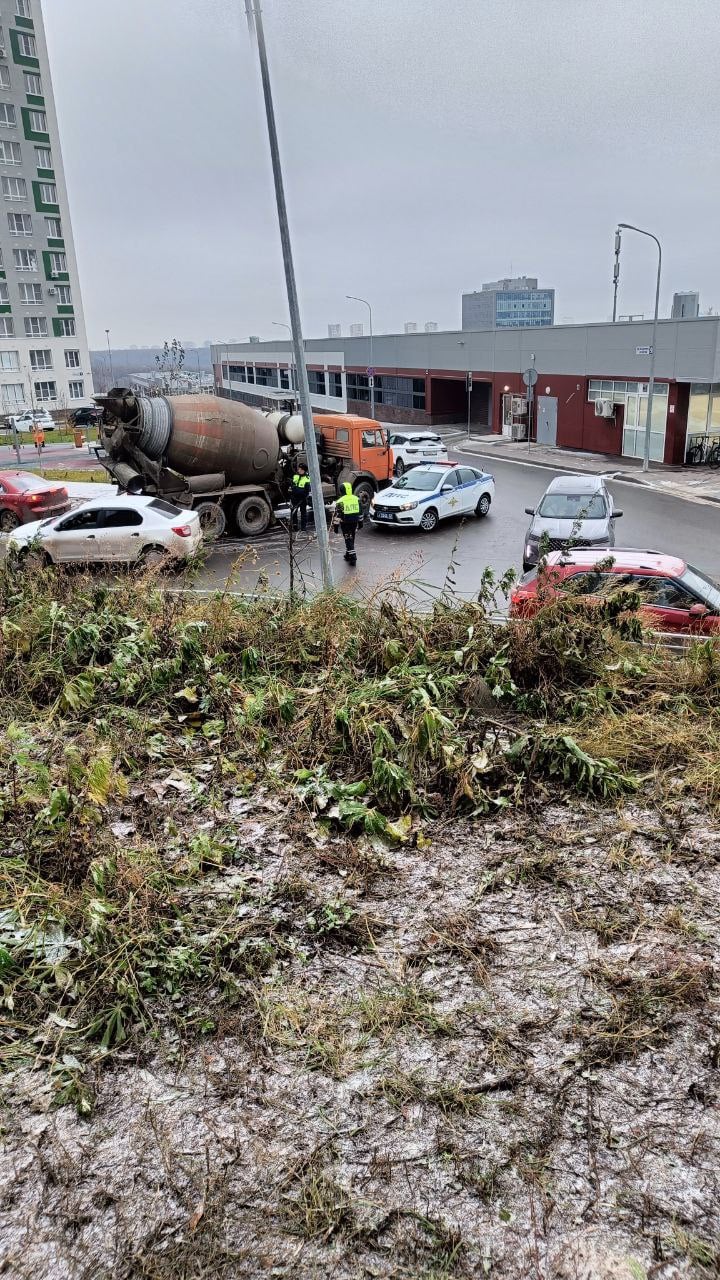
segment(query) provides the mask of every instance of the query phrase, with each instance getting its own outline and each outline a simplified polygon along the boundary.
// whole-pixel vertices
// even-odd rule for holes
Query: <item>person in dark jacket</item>
[[[299,463],[297,472],[292,476],[291,493],[291,506],[293,527],[297,530],[298,512],[300,517],[300,531],[307,531],[307,506],[310,493],[310,481],[305,463]]]
[[[344,538],[346,550],[344,558],[352,565],[357,564],[357,557],[355,549],[355,538],[358,527],[362,525],[361,508],[360,501],[353,492],[350,482],[344,482],[341,487],[342,491],[335,503],[334,512],[334,523],[335,527],[339,526]]]

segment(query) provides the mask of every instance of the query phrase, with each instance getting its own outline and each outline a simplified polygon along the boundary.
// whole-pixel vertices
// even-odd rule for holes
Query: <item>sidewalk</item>
[[[511,441],[497,434],[458,437],[448,442],[452,450],[469,453],[575,473],[604,474],[623,481],[644,485],[685,498],[720,503],[720,470],[703,467],[680,467],[651,464],[648,473],[643,473],[641,460],[582,452],[534,444],[528,449],[527,441]]]

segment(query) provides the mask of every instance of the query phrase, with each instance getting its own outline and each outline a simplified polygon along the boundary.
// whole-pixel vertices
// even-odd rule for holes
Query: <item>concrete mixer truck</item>
[[[277,508],[287,502],[293,472],[298,462],[304,461],[304,430],[301,415],[272,411],[264,412],[235,401],[211,395],[144,397],[122,387],[95,398],[102,409],[97,458],[123,491],[162,495],[176,504],[197,511],[206,536],[214,539],[226,532],[258,537],[273,524]],[[386,432],[377,422],[348,415],[316,414],[314,420],[325,499],[332,502],[343,482],[349,481],[365,508],[375,492],[392,482],[393,458]]]

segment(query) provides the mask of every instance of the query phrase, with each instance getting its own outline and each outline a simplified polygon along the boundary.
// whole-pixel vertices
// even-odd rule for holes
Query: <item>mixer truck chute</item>
[[[260,535],[274,522],[276,509],[288,500],[291,478],[298,462],[304,460],[304,427],[299,415],[274,411],[266,413],[238,402],[208,394],[145,398],[121,387],[96,398],[103,411],[97,453],[100,462],[122,489],[132,493],[159,494],[197,512],[207,536],[218,537],[226,530],[247,536]],[[332,502],[343,482],[349,481],[365,507],[376,491],[392,482],[393,458],[385,431],[377,422],[345,415],[317,414],[314,419],[325,499]]]

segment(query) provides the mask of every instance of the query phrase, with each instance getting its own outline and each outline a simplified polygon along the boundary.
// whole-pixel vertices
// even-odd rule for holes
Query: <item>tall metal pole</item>
[[[371,419],[375,420],[375,374],[374,361],[372,307],[368,300],[354,295],[346,295],[347,299],[361,302],[368,307],[369,315],[370,362],[369,363],[373,373],[369,375],[370,381],[370,413]]]
[[[621,238],[620,230],[618,229],[615,236],[615,259],[613,275],[614,294],[613,307],[612,322],[616,323],[618,290],[620,273],[620,260]]]
[[[300,314],[275,116],[260,0],[245,0],[246,13],[251,33],[255,33],[257,44],[276,199],[296,368],[298,374],[300,406],[305,438],[305,448],[311,485],[314,518],[322,569],[323,584],[326,590],[333,590],[333,580],[328,531],[325,513],[320,467],[312,413]]]
[[[632,230],[653,240],[657,246],[658,252],[658,263],[655,300],[650,370],[649,376],[647,409],[642,470],[647,473],[649,466],[653,400],[654,392],[654,376],[656,355],[660,286],[661,282],[662,252],[660,241],[654,234],[629,224],[620,223],[617,230],[626,229]]]
[[[110,329],[105,329],[106,335],[108,351],[110,372],[111,390],[114,386],[114,374],[110,341]]]

